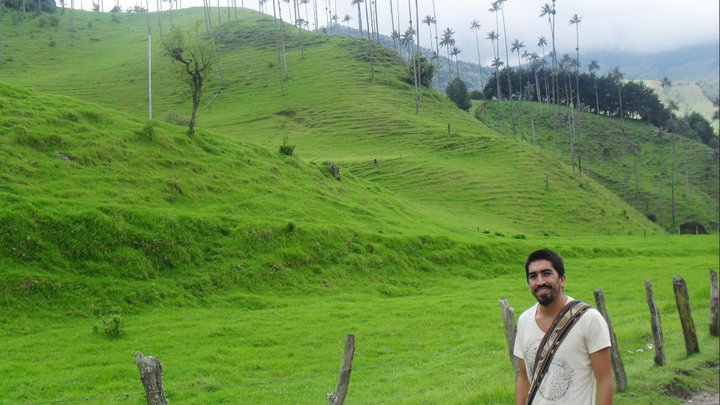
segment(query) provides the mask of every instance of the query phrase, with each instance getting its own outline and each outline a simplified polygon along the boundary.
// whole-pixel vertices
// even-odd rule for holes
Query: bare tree
[[[163,54],[170,57],[173,63],[177,62],[179,67],[178,71],[190,88],[192,95],[192,111],[191,118],[188,124],[188,134],[194,136],[197,111],[201,101],[203,88],[212,71],[215,49],[214,43],[202,37],[199,33],[199,28],[197,24],[193,32],[186,32],[177,26],[172,26],[168,35],[162,42]]]

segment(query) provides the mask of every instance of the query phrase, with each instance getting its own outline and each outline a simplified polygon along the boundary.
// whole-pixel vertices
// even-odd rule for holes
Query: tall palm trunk
[[[401,31],[398,25],[397,29],[396,31],[394,12],[393,1],[394,0],[390,0],[390,7],[391,19],[392,33]],[[393,42],[395,45],[395,38],[393,38]]]
[[[566,80],[563,81],[565,86],[566,100],[567,105],[568,109],[568,125],[569,157],[572,167],[574,175],[576,167],[574,156],[574,121],[573,112],[574,110],[571,105],[571,95],[569,87],[570,85],[571,87],[569,74],[567,75]]]
[[[362,12],[360,6],[360,1],[358,1],[356,2],[358,13],[358,25],[360,33],[360,37],[362,38],[363,36],[362,17]]]
[[[0,0],[0,68],[3,64],[2,43],[2,22],[4,14],[4,0]]]
[[[600,116],[599,98],[598,94],[598,90],[597,81],[595,77],[594,78],[594,87],[596,102],[596,114]]]
[[[272,0],[273,4],[273,17],[277,23],[278,29],[277,53],[278,75],[281,96],[284,95],[284,82],[282,74],[282,62],[281,53],[284,53],[284,35],[281,29],[282,21],[278,19],[276,13],[275,0]]]
[[[671,215],[672,233],[676,233],[676,211],[675,188],[675,164],[676,160],[675,147],[675,136],[671,135],[672,142],[671,175]]]
[[[511,80],[512,71],[510,66],[509,53],[509,49],[507,40],[506,25],[504,15],[504,7],[501,7],[500,11],[502,16],[503,26],[503,33],[506,51],[506,68],[508,72],[507,76],[509,97],[510,101],[512,121],[513,135],[517,141],[517,126],[515,112],[515,105],[512,99],[512,78]]]
[[[369,40],[371,39],[372,23],[369,16],[368,7],[368,2],[371,0],[365,0],[364,2],[365,6],[366,26],[367,35],[367,39]]]
[[[437,20],[435,4],[435,0],[432,0],[433,14],[433,22],[435,30],[436,60],[436,64],[438,67],[438,72],[439,70],[439,39],[437,25]],[[432,43],[432,39],[431,37],[431,41]]]

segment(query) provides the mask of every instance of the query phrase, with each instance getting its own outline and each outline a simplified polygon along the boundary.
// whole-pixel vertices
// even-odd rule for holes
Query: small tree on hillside
[[[449,99],[453,101],[461,110],[468,111],[471,107],[471,103],[467,87],[465,83],[459,78],[454,78],[448,85],[446,89],[446,93]]]
[[[173,63],[178,62],[178,72],[189,86],[192,94],[192,112],[189,124],[188,134],[193,136],[196,119],[196,114],[201,101],[203,85],[208,78],[212,71],[213,58],[215,53],[214,44],[206,38],[201,36],[199,32],[199,25],[196,25],[193,32],[186,32],[177,26],[172,26],[170,31],[163,41],[162,45],[163,53],[171,58]]]
[[[404,79],[406,83],[413,84],[414,82],[414,73],[417,71],[420,77],[420,84],[425,87],[431,87],[433,77],[435,73],[435,66],[423,55],[417,54],[413,61],[417,64],[415,69],[411,63],[409,70],[409,76],[405,79]]]

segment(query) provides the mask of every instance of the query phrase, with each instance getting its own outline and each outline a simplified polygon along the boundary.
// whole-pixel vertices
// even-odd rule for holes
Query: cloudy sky
[[[575,13],[582,18],[579,28],[581,56],[594,50],[610,50],[621,49],[639,53],[652,53],[677,49],[686,45],[718,43],[720,6],[717,0],[556,0],[556,37],[558,53],[575,53],[575,26],[568,23]],[[455,32],[456,46],[461,49],[460,59],[477,61],[475,34],[469,27],[473,19],[478,19],[482,26],[479,32],[482,60],[486,66],[492,57],[491,41],[484,39],[489,32],[496,29],[495,15],[488,11],[492,4],[491,0],[434,0],[439,32],[450,26]],[[542,4],[551,0],[507,0],[504,9],[508,43],[516,39],[522,41],[529,52],[540,51],[536,46],[539,35],[545,35],[550,42],[550,29],[546,18],[539,17]],[[407,27],[409,2],[414,9],[415,0],[377,0],[381,32],[388,35],[391,31],[390,3],[396,13],[400,9],[401,32]],[[309,0],[309,7],[311,24],[313,1],[318,4],[320,19],[324,24],[323,12],[327,4],[341,19],[347,14],[352,18],[349,24],[357,29],[357,8],[350,5],[352,0]],[[418,0],[420,19],[427,15],[433,15],[433,0]],[[421,25],[421,44],[429,48],[429,34],[427,25]],[[246,8],[258,9],[258,0],[237,0],[237,5],[244,4]],[[201,0],[183,0],[183,7],[202,4]],[[226,5],[229,0],[220,0],[220,5]],[[155,9],[154,2],[150,2],[151,12]],[[502,19],[499,27],[502,34]],[[217,0],[211,0],[214,6]]]

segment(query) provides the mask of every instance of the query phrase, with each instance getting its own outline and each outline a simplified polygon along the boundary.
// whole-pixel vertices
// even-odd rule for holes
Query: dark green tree
[[[455,103],[461,110],[468,111],[471,107],[471,103],[467,87],[465,83],[459,78],[454,78],[448,85],[446,89],[446,93],[449,99]]]

